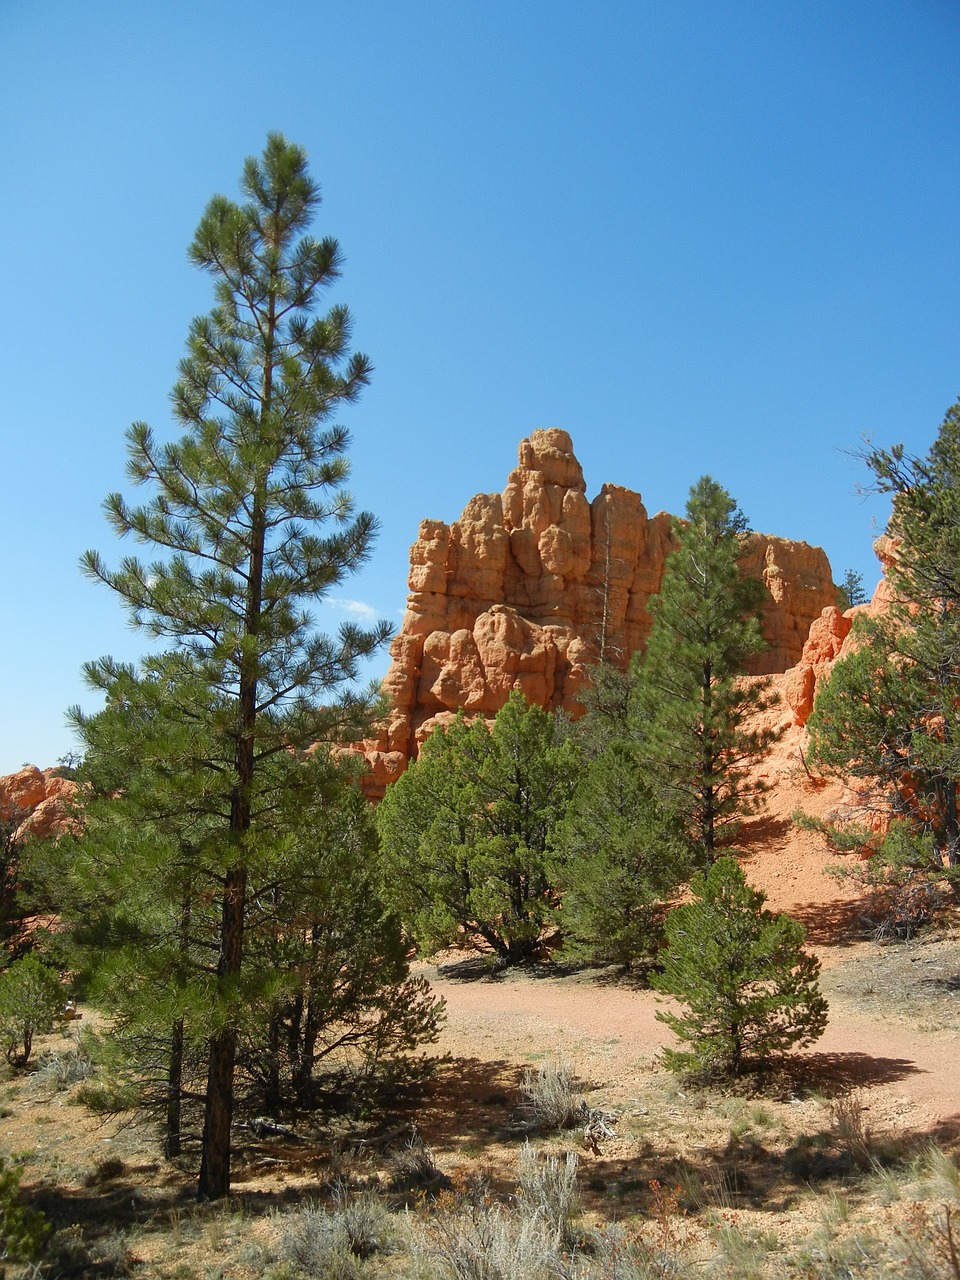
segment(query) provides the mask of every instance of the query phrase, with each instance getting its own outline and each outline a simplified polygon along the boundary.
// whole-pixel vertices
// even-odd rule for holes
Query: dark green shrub
[[[18,960],[0,975],[0,1042],[9,1062],[16,1067],[24,1067],[29,1059],[35,1034],[50,1031],[57,1016],[63,1009],[63,992],[58,975],[31,952]]]
[[[43,1214],[20,1204],[20,1178],[16,1169],[7,1166],[0,1156],[0,1262],[31,1262],[39,1258],[49,1230],[47,1222]],[[0,1277],[5,1273],[0,1264]]]
[[[827,1024],[827,1005],[818,988],[819,961],[802,950],[804,928],[785,914],[776,915],[764,908],[765,894],[747,884],[738,862],[727,856],[693,878],[694,900],[674,909],[665,920],[667,948],[662,972],[652,982],[658,991],[677,998],[686,1008],[685,1012],[656,1014],[690,1048],[664,1051],[669,1067],[688,1074],[735,1076],[791,1048],[815,1042]]]

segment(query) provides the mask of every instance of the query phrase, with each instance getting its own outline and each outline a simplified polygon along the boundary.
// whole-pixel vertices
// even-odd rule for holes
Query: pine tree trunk
[[[167,1087],[166,1130],[165,1135],[164,1152],[167,1159],[173,1159],[181,1154],[181,1127],[184,1023],[182,1017],[172,1025]]]
[[[710,736],[712,708],[713,675],[711,662],[704,662],[702,669],[702,687],[703,731],[701,761],[701,837],[705,862],[708,866],[713,862],[715,853],[715,790],[714,775],[715,761]]]
[[[956,781],[950,778],[944,778],[940,785],[943,815],[944,833],[944,841],[949,867],[957,866],[960,855],[960,822],[957,803]],[[938,665],[938,684],[948,706],[953,700],[950,695],[953,686],[952,675],[952,664],[944,660]],[[943,718],[944,744],[951,745],[951,737],[949,715],[945,714]],[[941,614],[946,615],[949,611],[944,600],[941,604]]]
[[[268,1047],[267,1051],[265,1096],[264,1101],[267,1111],[271,1114],[278,1114],[282,1099],[281,1074],[281,1043],[283,1031],[284,1009],[280,1007],[275,1007],[270,1017],[267,1040]]]
[[[231,1131],[233,1100],[233,1081],[237,1035],[234,1027],[227,1027],[211,1039],[203,1137],[203,1151],[198,1186],[198,1198],[202,1201],[218,1199],[230,1194]]]
[[[231,1131],[237,1034],[236,1027],[232,1020],[211,1038],[198,1195],[199,1200],[213,1200],[228,1195],[230,1187]],[[242,960],[246,886],[246,867],[241,864],[230,869],[224,884],[220,963],[217,975],[222,979],[239,975]]]

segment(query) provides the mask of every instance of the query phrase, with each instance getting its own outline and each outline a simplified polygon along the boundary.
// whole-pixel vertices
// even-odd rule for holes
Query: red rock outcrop
[[[0,778],[0,820],[7,821],[18,819],[32,812],[45,797],[46,781],[43,773],[36,766],[28,765],[16,772]]]
[[[0,778],[0,820],[16,822],[18,835],[25,836],[46,837],[66,830],[70,821],[70,802],[76,793],[76,784],[52,769],[43,771],[30,764],[17,772]]]
[[[835,606],[825,608],[819,618],[812,624],[798,664],[787,671],[779,685],[781,696],[791,709],[795,723],[804,726],[812,711],[817,687],[829,674],[836,661],[852,652],[858,642],[852,631],[853,621],[859,613],[878,618],[888,613],[893,597],[893,591],[887,576],[890,565],[895,561],[900,540],[883,534],[874,543],[874,551],[881,563],[883,574],[869,603],[856,606],[843,613]]]
[[[644,645],[651,625],[647,601],[659,591],[666,557],[673,548],[672,518],[664,512],[649,518],[638,493],[608,483],[588,502],[582,471],[565,430],[537,430],[520,444],[519,461],[502,494],[476,495],[453,524],[426,519],[411,550],[408,605],[383,686],[393,709],[377,738],[363,745],[371,773],[367,788],[374,797],[401,773],[425,737],[461,709],[474,713],[494,715],[514,687],[538,704],[575,713],[588,666],[600,656],[621,664]],[[768,647],[753,665],[753,673],[782,672],[799,661],[812,622],[837,599],[829,564],[821,548],[760,534],[745,537],[742,568],[767,586],[763,625]]]

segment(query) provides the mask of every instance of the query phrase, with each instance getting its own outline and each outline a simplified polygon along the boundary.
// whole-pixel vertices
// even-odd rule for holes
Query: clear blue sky
[[[276,129],[306,148],[326,198],[316,230],[339,237],[347,262],[337,297],[353,309],[356,342],[377,368],[363,403],[348,411],[357,502],[382,518],[373,565],[340,594],[398,623],[405,599],[408,550],[421,517],[455,519],[474,492],[501,490],[522,437],[541,425],[570,431],[592,495],[608,480],[639,489],[649,510],[681,511],[691,482],[709,472],[735,495],[755,528],[824,545],[838,578],[848,566],[878,577],[870,545],[884,507],[855,496],[863,471],[847,454],[865,433],[924,452],[960,388],[960,131],[957,108],[960,9],[955,0],[615,0],[589,6],[557,0],[366,0],[269,5],[227,0],[141,5],[124,1],[0,0],[0,162],[2,458],[0,504],[4,624],[0,632],[0,774],[31,761],[48,766],[73,745],[63,720],[70,703],[94,704],[81,683],[81,662],[106,653],[133,659],[145,648],[108,589],[85,583],[75,566],[85,547],[120,558],[99,506],[107,491],[124,486],[124,430],[138,418],[171,432],[167,398],[191,317],[210,307],[210,282],[188,266],[184,250],[212,193],[235,195],[242,162]],[[318,612],[327,627],[343,616],[344,601]]]

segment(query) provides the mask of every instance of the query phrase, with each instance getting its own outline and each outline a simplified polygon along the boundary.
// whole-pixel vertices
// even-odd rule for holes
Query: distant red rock
[[[516,687],[533,703],[577,714],[588,667],[602,657],[624,667],[632,653],[644,647],[652,623],[647,602],[659,592],[666,557],[675,547],[672,518],[664,512],[649,517],[638,493],[608,483],[588,502],[582,471],[565,430],[537,430],[520,443],[518,463],[501,494],[476,495],[455,523],[424,520],[410,554],[409,597],[403,623],[391,649],[393,662],[383,684],[393,710],[376,737],[362,745],[370,770],[366,790],[375,797],[401,773],[426,735],[461,709],[473,714],[494,715]],[[740,567],[767,587],[762,620],[768,648],[751,665],[752,674],[782,672],[799,662],[812,624],[837,601],[827,556],[818,547],[761,534],[745,536]]]
[[[53,770],[42,771],[30,764],[17,772],[0,778],[0,820],[17,822],[17,832],[23,836],[47,837],[65,830],[69,824],[69,804],[77,790],[76,784]]]

